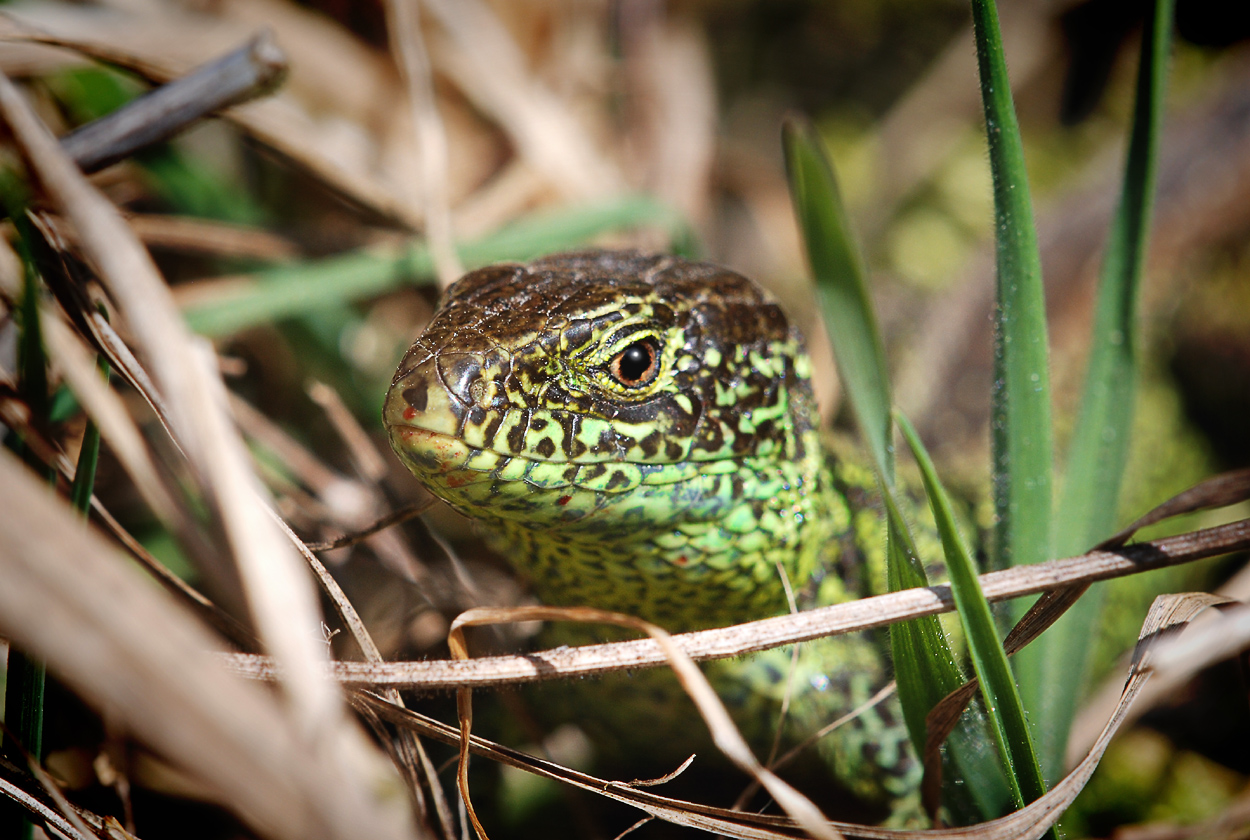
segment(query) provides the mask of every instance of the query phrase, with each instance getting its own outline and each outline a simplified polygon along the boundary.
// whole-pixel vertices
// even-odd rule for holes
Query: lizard
[[[384,401],[383,418],[393,451],[428,490],[480,525],[488,543],[548,605],[586,605],[635,615],[675,632],[735,624],[787,611],[787,582],[805,604],[834,603],[880,590],[883,527],[873,501],[871,472],[831,453],[820,430],[804,339],[775,299],[743,275],[714,264],[634,251],[586,251],[476,269],[449,287],[429,324],[403,356]],[[921,774],[895,702],[886,702],[823,739],[819,750],[839,782],[861,800],[912,811]],[[787,727],[804,735],[862,703],[890,678],[883,646],[858,634],[807,643],[795,675]],[[773,727],[791,663],[789,652],[776,650],[704,665],[706,672],[744,729],[760,743]],[[692,725],[670,711],[673,697],[639,675],[623,701],[586,714],[615,719],[618,732],[644,733],[652,744],[683,744]]]

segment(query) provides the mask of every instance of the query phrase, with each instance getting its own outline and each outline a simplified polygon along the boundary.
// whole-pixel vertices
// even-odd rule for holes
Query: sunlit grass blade
[[[1077,421],[1069,448],[1054,534],[1054,548],[1059,556],[1077,555],[1115,531],[1121,484],[1127,460],[1138,376],[1137,309],[1153,199],[1157,153],[1167,79],[1173,0],[1156,0],[1142,37],[1132,125],[1121,193],[1103,258],[1089,359]],[[1086,674],[1089,646],[1083,642],[1094,632],[1101,611],[1103,587],[1095,586],[1049,631],[1040,655],[1040,688],[1043,693],[1033,715],[1038,726],[1044,766],[1054,773],[1061,768],[1068,736]]]
[[[1088,365],[1076,427],[1070,444],[1055,536],[1055,548],[1062,554],[1076,553],[1107,537],[1116,527],[1118,499],[1128,449],[1138,372],[1137,312],[1154,189],[1158,146],[1167,78],[1167,65],[1174,0],[1157,0],[1143,35],[1132,127],[1119,204],[1110,230],[1100,278]]]
[[[190,306],[184,311],[190,325],[196,331],[213,337],[231,334],[248,327],[335,306],[382,293],[407,283],[434,281],[432,259],[424,243],[417,243],[401,253],[356,252],[319,261],[279,267],[254,274],[255,284],[223,299]],[[647,197],[630,197],[601,205],[533,215],[459,248],[462,261],[470,267],[508,260],[527,260],[555,251],[576,247],[605,231],[655,223],[679,235],[684,223],[669,209]]]
[[[1038,247],[1022,144],[1003,53],[997,13],[993,0],[971,0],[974,35],[994,195],[997,275],[997,303],[995,315],[994,377],[991,395],[992,461],[992,488],[996,518],[991,565],[997,568],[1040,562],[1051,557],[1053,442],[1044,297]],[[1044,693],[1040,666],[1041,645],[1034,645],[1018,655],[1014,663],[1025,708],[1037,711]],[[1018,618],[1029,606],[1021,600],[1012,605]]]
[[[75,509],[85,516],[89,514],[95,481],[101,437],[99,428],[92,418],[88,415],[70,493],[71,503]],[[97,363],[103,379],[107,382],[110,375],[110,366],[102,356]]]
[[[887,553],[887,584],[891,591],[929,584],[895,494],[890,389],[883,345],[867,287],[866,274],[837,185],[833,170],[815,130],[805,121],[790,118],[784,127],[783,140],[792,199],[803,234],[828,333],[831,337],[839,372],[853,413],[874,461],[888,514]],[[941,698],[964,682],[940,625],[934,617],[892,625],[890,637],[900,700],[910,736],[919,753],[925,742],[925,715]],[[968,742],[968,733],[961,731],[951,739],[952,754],[976,809],[984,817],[993,816],[998,804],[1001,781],[997,768],[981,758]]]
[[[883,345],[865,280],[866,273],[831,166],[816,130],[806,121],[792,117],[783,126],[783,139],[790,189],[826,325],[834,346],[837,364],[855,419],[879,471],[892,483],[893,473],[890,389]]]
[[[963,684],[964,678],[953,656],[946,635],[935,617],[896,623],[890,627],[890,644],[900,702],[908,732],[918,756],[922,756],[927,739],[927,713],[940,701]],[[943,797],[953,814],[967,817],[969,821],[989,819],[1001,814],[1012,799],[995,753],[978,748],[989,737],[982,722],[965,715],[947,741],[947,757],[956,777],[956,784],[944,786]],[[894,489],[885,494],[889,519],[887,542],[888,588],[892,591],[927,585],[904,521],[898,510]]]
[[[1050,556],[1050,536],[1053,451],[1046,321],[1039,255],[1023,149],[1003,53],[996,8],[992,0],[972,0],[973,24],[994,194],[997,271],[997,298],[992,406],[993,490],[997,520],[996,533],[997,566],[1038,562]]]
[[[895,419],[919,466],[943,547],[952,590],[969,649],[969,655],[979,682],[988,718],[1018,808],[1044,795],[1046,790],[1037,757],[1034,751],[1016,684],[994,622],[989,605],[982,592],[970,549],[958,530],[950,501],[936,474],[932,461],[914,429],[904,416],[896,414]]]

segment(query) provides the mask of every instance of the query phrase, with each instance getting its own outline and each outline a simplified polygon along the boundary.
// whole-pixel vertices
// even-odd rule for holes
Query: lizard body
[[[867,592],[864,555],[880,548],[880,525],[862,490],[872,479],[834,460],[821,441],[803,339],[776,302],[743,276],[718,266],[671,257],[606,251],[555,255],[527,265],[508,264],[472,271],[448,290],[434,318],[403,358],[387,395],[383,416],[395,452],[430,491],[482,525],[490,543],[549,605],[588,605],[637,615],[675,632],[734,624],[787,610],[783,573],[806,604],[846,600]],[[851,635],[808,644],[789,716],[794,727],[814,728],[865,701],[887,678],[884,656],[870,640]],[[897,799],[914,793],[919,773],[896,710],[887,705],[829,737],[822,749],[842,782],[867,799]],[[708,664],[709,675],[749,729],[767,732],[789,665],[788,652],[770,651],[740,660]],[[620,727],[662,732],[668,694],[638,689],[633,721]]]

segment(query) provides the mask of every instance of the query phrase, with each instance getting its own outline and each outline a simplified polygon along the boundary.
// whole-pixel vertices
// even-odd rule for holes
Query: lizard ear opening
[[[634,388],[647,385],[654,381],[659,372],[661,355],[658,343],[652,339],[643,339],[630,344],[614,357],[609,364],[609,371],[614,379],[623,386]]]

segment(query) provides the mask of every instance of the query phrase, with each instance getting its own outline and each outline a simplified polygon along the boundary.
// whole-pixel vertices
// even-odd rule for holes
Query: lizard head
[[[700,474],[732,471],[745,461],[793,459],[813,425],[808,365],[799,336],[777,304],[743,276],[711,264],[629,252],[590,252],[551,256],[527,265],[497,265],[469,273],[448,290],[435,317],[404,356],[385,400],[384,418],[394,450],[429,490],[474,518],[524,519],[528,524],[566,525],[591,517],[605,519],[612,502],[643,487],[670,487]]]
[[[807,579],[829,537],[823,449],[817,440],[808,361],[800,337],[777,304],[742,275],[710,264],[629,252],[559,254],[527,265],[501,265],[474,271],[449,288],[433,319],[403,358],[385,400],[384,419],[395,452],[427,489],[482,525],[492,546],[528,578],[546,603],[587,603],[629,611],[674,627],[704,626],[785,609],[777,568],[782,564],[793,582]]]

